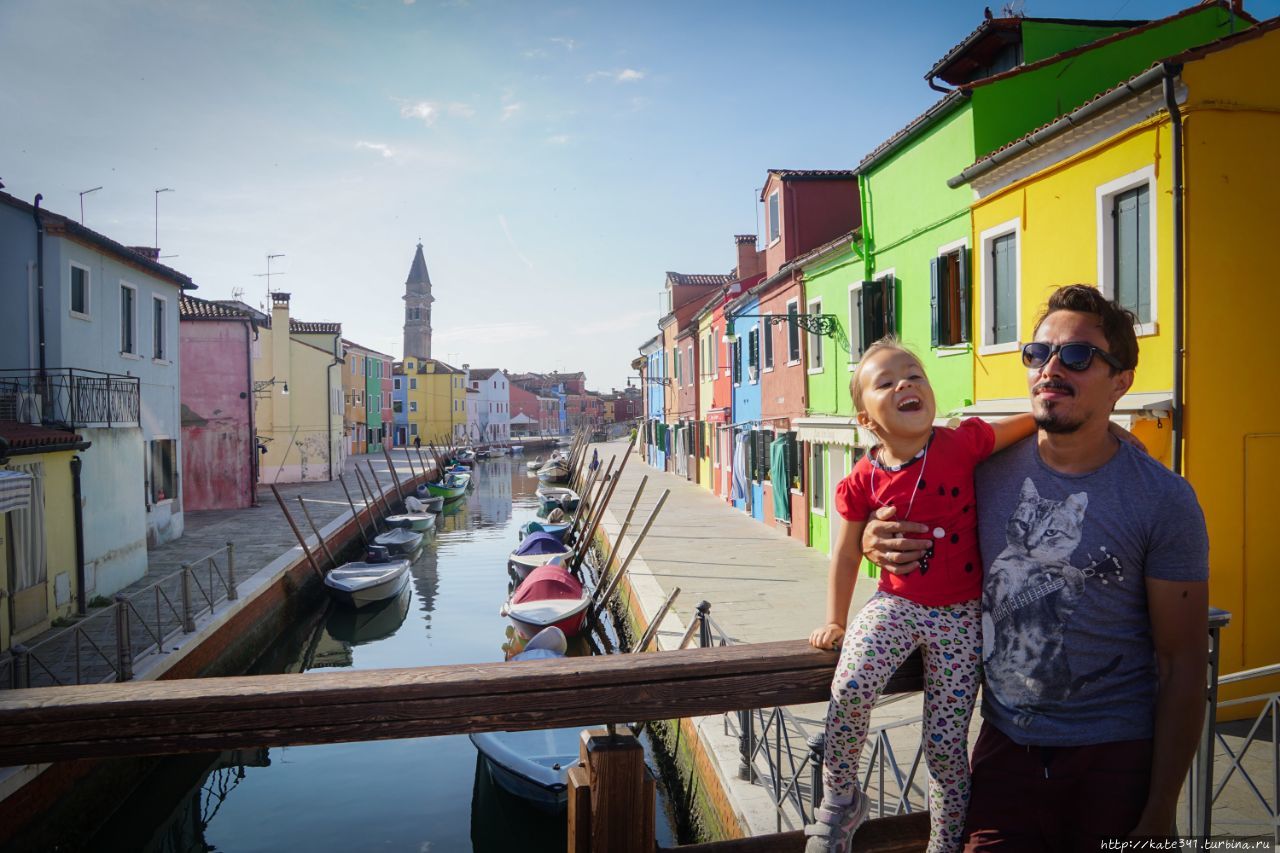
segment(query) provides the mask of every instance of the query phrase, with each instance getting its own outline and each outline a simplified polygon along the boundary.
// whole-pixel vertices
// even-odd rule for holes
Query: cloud
[[[470,118],[474,116],[475,111],[469,104],[458,102],[452,102],[447,104],[431,101],[421,100],[411,102],[407,101],[401,102],[400,113],[402,118],[420,120],[428,126],[434,125],[441,115],[446,114],[453,117]]]
[[[512,237],[506,218],[504,214],[499,214],[498,218],[499,223],[509,245],[524,265],[530,270],[534,270],[534,264],[522,253]]]
[[[393,158],[395,153],[387,144],[371,142],[361,140],[356,142],[355,148],[359,150],[370,150],[378,153],[385,159]]]
[[[618,71],[610,71],[602,70],[589,73],[586,78],[587,82],[593,82],[600,79],[606,79],[611,80],[616,83],[626,83],[637,82],[645,78],[646,72],[635,69],[628,68]]]
[[[546,142],[553,145],[564,145],[571,141],[571,137],[565,134],[558,134],[547,137]]]
[[[546,50],[539,48],[523,51],[523,57],[529,59],[540,59],[545,58],[549,55]]]
[[[523,108],[523,104],[519,102],[505,104],[502,108],[501,120],[506,121],[516,116]]]
[[[552,43],[562,47],[566,50],[571,51],[575,50],[580,44],[572,38],[560,36],[561,37],[553,37],[548,40]]]

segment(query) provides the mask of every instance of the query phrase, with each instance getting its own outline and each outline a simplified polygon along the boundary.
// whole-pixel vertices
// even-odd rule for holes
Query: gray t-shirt
[[[984,683],[983,716],[1014,741],[1024,745],[1071,746],[1151,737],[1157,680],[1144,580],[1203,581],[1208,578],[1208,543],[1203,515],[1191,485],[1139,450],[1125,443],[1105,465],[1089,474],[1070,476],[1051,470],[1040,458],[1034,436],[994,456],[979,467],[976,477],[980,540],[985,571],[982,602]]]

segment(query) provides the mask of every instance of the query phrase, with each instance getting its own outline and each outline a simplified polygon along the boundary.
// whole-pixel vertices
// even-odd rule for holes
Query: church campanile
[[[431,285],[421,243],[419,241],[407,279],[404,299],[406,304],[403,357],[431,358],[431,304],[434,300],[431,291]]]

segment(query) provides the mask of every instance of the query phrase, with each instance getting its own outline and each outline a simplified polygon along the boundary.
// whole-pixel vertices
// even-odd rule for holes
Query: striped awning
[[[797,440],[807,442],[869,448],[876,443],[873,434],[866,430],[860,428],[848,418],[799,418],[792,421]]]
[[[32,477],[28,474],[12,471],[0,471],[0,512],[5,512],[28,508],[31,500],[32,484]]]

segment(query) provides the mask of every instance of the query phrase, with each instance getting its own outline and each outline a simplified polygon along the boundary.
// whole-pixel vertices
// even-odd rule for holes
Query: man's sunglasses
[[[1028,368],[1039,369],[1057,355],[1061,364],[1070,371],[1081,372],[1088,369],[1095,354],[1117,371],[1124,369],[1121,363],[1109,353],[1088,343],[1078,342],[1051,345],[1043,342],[1026,343],[1022,348],[1022,363]]]

